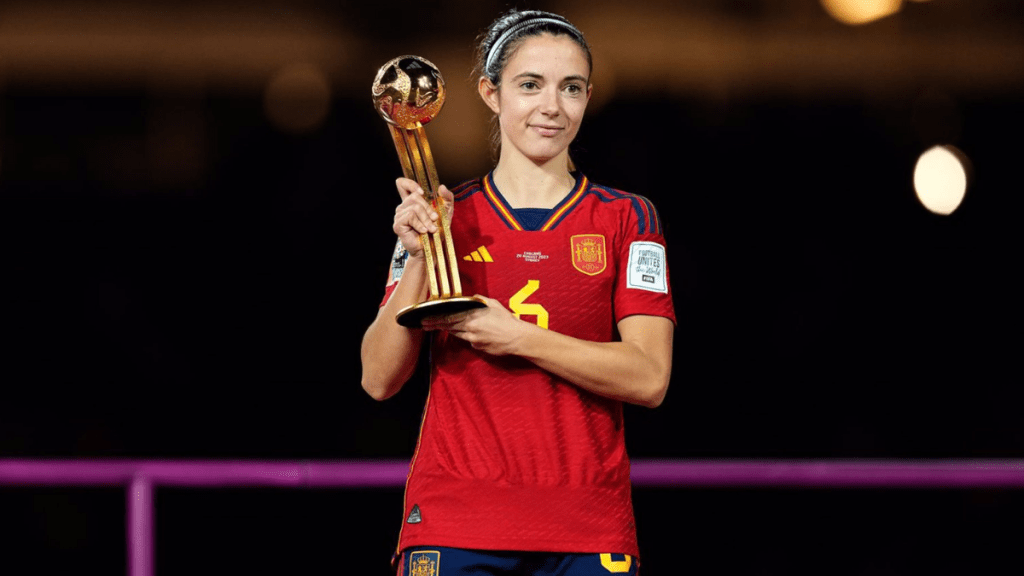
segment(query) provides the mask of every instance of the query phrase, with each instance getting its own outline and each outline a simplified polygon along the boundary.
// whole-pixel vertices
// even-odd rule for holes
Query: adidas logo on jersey
[[[465,261],[486,262],[492,262],[494,261],[491,256],[487,250],[484,246],[480,246],[477,250],[475,250],[468,255],[463,258]]]

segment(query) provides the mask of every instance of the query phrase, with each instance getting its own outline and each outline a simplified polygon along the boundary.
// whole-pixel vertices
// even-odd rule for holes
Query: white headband
[[[488,53],[485,63],[484,72],[489,76],[498,76],[490,72],[495,59],[499,56],[504,46],[514,34],[528,27],[540,24],[554,24],[571,32],[577,39],[582,40],[582,33],[572,25],[564,21],[553,18],[542,17],[538,17],[527,20],[513,26],[503,33],[494,43]]]

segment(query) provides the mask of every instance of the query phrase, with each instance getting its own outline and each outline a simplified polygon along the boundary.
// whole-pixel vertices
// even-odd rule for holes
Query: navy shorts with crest
[[[638,563],[636,558],[621,554],[571,554],[540,552],[496,551],[474,550],[442,547],[413,547],[403,551],[398,566],[398,576],[605,576],[613,575],[638,576]]]

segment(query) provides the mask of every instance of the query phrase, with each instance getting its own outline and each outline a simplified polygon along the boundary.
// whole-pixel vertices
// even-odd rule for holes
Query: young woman
[[[497,166],[486,176],[440,193],[455,206],[451,229],[459,257],[464,293],[485,295],[486,308],[425,320],[422,330],[405,329],[395,322],[396,311],[427,298],[426,269],[419,234],[435,231],[437,217],[414,180],[396,180],[402,199],[392,224],[399,242],[385,300],[362,345],[363,388],[381,401],[397,393],[413,372],[424,338],[431,339],[430,392],[407,485],[403,527],[398,545],[400,574],[468,575],[473,574],[636,574],[638,554],[623,433],[622,401],[656,408],[665,397],[671,368],[674,316],[660,224],[652,203],[641,197],[597,185],[573,169],[567,150],[578,130],[591,94],[591,53],[581,33],[561,16],[539,11],[511,12],[494,21],[479,46],[479,94],[498,119],[500,150]]]

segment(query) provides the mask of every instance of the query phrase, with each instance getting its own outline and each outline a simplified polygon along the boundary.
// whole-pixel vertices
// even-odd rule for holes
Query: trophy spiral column
[[[396,315],[397,323],[410,328],[420,327],[423,317],[452,313],[486,306],[481,298],[463,296],[456,255],[449,226],[449,212],[451,208],[437,193],[440,184],[424,128],[440,111],[446,96],[443,78],[435,66],[427,60],[417,56],[400,56],[384,64],[379,70],[372,87],[372,95],[375,108],[388,124],[406,178],[416,180],[425,193],[425,198],[438,213],[437,233],[420,235],[427,267],[430,295],[427,301],[405,308]]]

